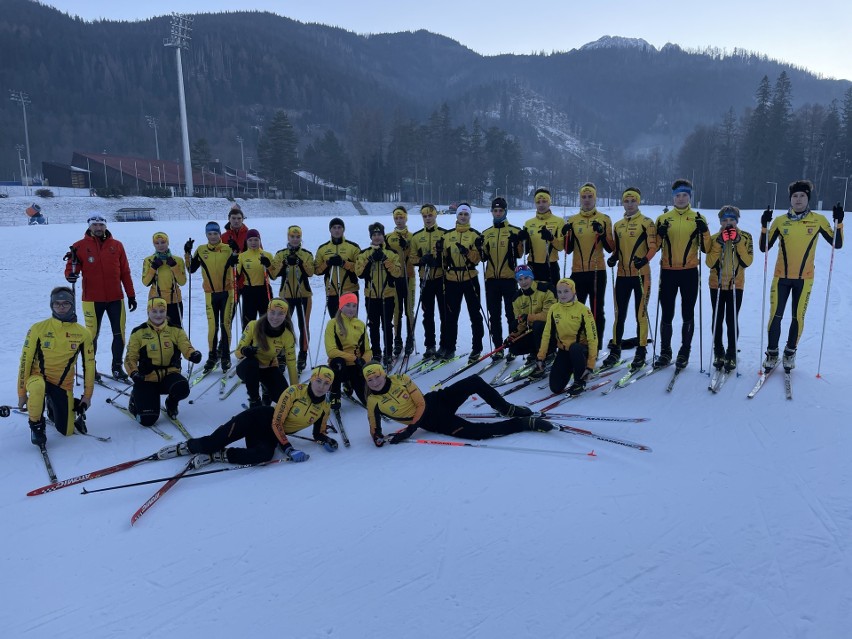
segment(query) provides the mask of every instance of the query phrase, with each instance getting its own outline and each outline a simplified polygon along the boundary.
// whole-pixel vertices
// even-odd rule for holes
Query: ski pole
[[[827,319],[827,315],[831,282],[832,277],[834,257],[836,244],[837,232],[837,224],[835,223],[833,230],[832,246],[826,293],[823,322],[817,372],[816,377],[821,379],[821,365]]]
[[[188,306],[187,337],[191,343],[192,307],[192,271],[189,264],[184,263],[187,269],[188,287]],[[187,372],[187,377],[191,379],[194,363],[190,361]],[[189,237],[188,242],[195,242]]]
[[[698,236],[697,258],[698,256],[698,279],[697,283],[699,311],[699,372],[704,374],[705,370],[703,364],[703,293],[701,285],[702,281],[702,248],[706,248],[704,245],[703,233]],[[690,336],[690,348],[691,344],[692,336]]]
[[[255,464],[246,464],[203,471],[190,474],[184,474],[179,479],[183,479],[224,472],[271,465],[288,461],[287,459],[276,459]],[[143,481],[111,486],[103,488],[90,490],[84,488],[80,493],[84,495],[149,484],[164,482],[174,479],[174,476],[160,478]]]
[[[764,351],[763,344],[764,330],[769,330],[765,328],[766,299],[768,260],[769,244],[768,229],[762,228],[759,243],[763,243],[764,260],[763,279],[762,307],[761,311],[760,337],[760,348],[759,353],[762,355]],[[764,373],[764,367],[760,364],[758,374],[761,377]],[[770,208],[767,205],[767,210]],[[767,232],[764,234],[764,229]],[[774,204],[773,211],[774,213]]]
[[[479,359],[472,363],[467,364],[460,369],[449,376],[433,385],[430,390],[435,390],[441,387],[444,383],[475,366],[494,354],[501,351],[506,348],[512,343],[532,332],[531,328],[516,339],[510,339],[509,343],[505,344],[482,356]]]
[[[594,449],[587,453],[531,448],[527,448],[511,446],[501,446],[478,443],[418,439],[414,440],[408,439],[401,442],[402,443],[435,445],[457,447],[469,447],[516,452],[547,454],[583,459],[591,459],[597,457]]]

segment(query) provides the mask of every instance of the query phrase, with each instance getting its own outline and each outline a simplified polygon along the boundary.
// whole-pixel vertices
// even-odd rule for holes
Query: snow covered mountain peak
[[[606,35],[593,42],[590,42],[580,47],[579,50],[590,50],[608,48],[625,48],[654,49],[653,45],[641,38],[630,38],[619,36],[610,36]]]

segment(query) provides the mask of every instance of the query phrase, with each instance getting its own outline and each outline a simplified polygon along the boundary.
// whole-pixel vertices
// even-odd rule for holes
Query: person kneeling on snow
[[[176,419],[178,414],[178,403],[190,394],[189,382],[181,373],[181,354],[193,363],[200,363],[203,355],[194,348],[184,330],[167,322],[168,304],[164,298],[155,297],[149,299],[147,307],[148,321],[133,329],[128,346],[124,366],[133,384],[128,409],[142,426],[154,426],[160,414],[160,395],[166,394],[165,409],[170,419]]]
[[[303,462],[309,459],[309,454],[294,448],[286,436],[313,425],[313,439],[329,453],[338,449],[338,442],[325,434],[330,410],[326,396],[334,378],[334,372],[327,366],[318,366],[312,370],[309,383],[291,385],[281,395],[274,409],[270,406],[261,406],[248,409],[233,417],[209,435],[162,448],[157,454],[159,459],[165,459],[188,455],[194,455],[191,461],[194,469],[215,462],[238,464],[258,464],[273,459],[277,445],[281,447],[287,459],[294,462]],[[225,448],[229,444],[242,439],[246,440],[246,448]]]
[[[476,374],[458,381],[446,388],[430,392],[424,395],[407,374],[387,375],[385,370],[378,362],[364,366],[364,374],[368,388],[367,409],[371,435],[376,446],[381,447],[386,442],[396,444],[407,439],[419,428],[460,438],[478,440],[526,431],[550,431],[555,427],[547,420],[535,417],[529,408],[510,404],[492,387]],[[456,411],[471,395],[478,395],[500,414],[511,419],[499,422],[475,423],[456,416]],[[381,428],[382,415],[407,425],[405,428],[385,438]]]

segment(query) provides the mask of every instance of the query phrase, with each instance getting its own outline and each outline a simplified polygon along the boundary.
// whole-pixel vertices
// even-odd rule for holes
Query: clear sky
[[[244,0],[242,4],[227,0],[150,0],[124,3],[111,0],[42,0],[46,4],[85,19],[137,20],[173,12],[196,13],[257,9],[273,12],[303,22],[315,22],[339,27],[358,33],[383,33],[423,29],[449,37],[482,54],[566,51],[607,35],[642,38],[658,48],[670,41],[688,49],[709,46],[730,50],[743,47],[830,77],[852,80],[852,53],[846,51],[852,27],[852,0],[833,0],[757,2],[753,0],[715,0],[694,5],[682,1],[660,0],[644,3],[615,0],[598,0],[581,4],[558,0],[524,2],[520,0],[493,0],[489,2],[462,0],[433,0],[408,3],[389,0],[286,2],[271,0]]]

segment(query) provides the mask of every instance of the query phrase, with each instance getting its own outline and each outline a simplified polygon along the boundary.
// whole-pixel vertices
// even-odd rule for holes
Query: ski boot
[[[766,372],[767,372],[773,369],[777,366],[779,359],[779,352],[777,348],[773,349],[768,348],[766,352],[766,356],[764,361],[763,366]]]
[[[633,371],[638,370],[644,366],[646,362],[646,356],[647,354],[645,346],[638,346],[635,353],[634,358],[631,364],[631,370]]]
[[[195,471],[205,466],[215,462],[224,463],[229,463],[226,450],[222,450],[214,453],[212,455],[204,454],[197,454],[192,457],[190,461],[191,466]]]
[[[165,411],[169,419],[173,420],[177,419],[179,412],[178,405],[179,401],[171,398],[167,398],[165,402]]]
[[[653,367],[656,369],[663,368],[671,364],[672,356],[671,350],[661,350],[660,354],[658,355],[653,364]]]
[[[795,368],[796,349],[791,349],[788,347],[784,349],[782,364],[786,372],[790,372],[791,370]]]
[[[180,456],[187,456],[192,454],[186,442],[182,442],[178,444],[171,445],[161,448],[156,454],[158,460],[162,460],[174,458]]]
[[[41,446],[46,445],[45,420],[42,418],[36,421],[29,420],[29,426],[31,430],[31,441],[34,445]]]
[[[113,365],[112,370],[111,376],[117,381],[124,383],[130,383],[130,379],[124,371],[120,365]]]
[[[681,348],[676,359],[676,368],[681,370],[687,367],[689,359],[690,354],[690,350],[687,348]]]
[[[621,355],[621,348],[618,346],[611,346],[609,352],[607,356],[602,363],[600,367],[601,370],[605,370],[609,369],[613,367],[617,364],[620,359]]]
[[[524,430],[540,432],[550,432],[556,428],[553,423],[545,419],[538,417],[529,417]]]
[[[575,397],[581,394],[585,391],[586,384],[585,380],[577,380],[569,387],[567,392],[571,397]]]

